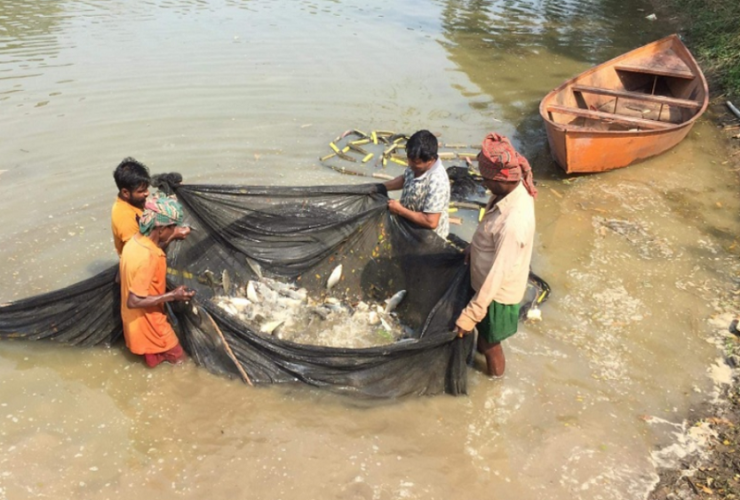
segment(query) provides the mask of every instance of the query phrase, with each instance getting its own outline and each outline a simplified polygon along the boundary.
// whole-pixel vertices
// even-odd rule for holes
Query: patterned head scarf
[[[478,158],[479,168],[482,176],[487,179],[496,181],[515,182],[521,180],[530,195],[536,198],[537,192],[533,182],[531,167],[528,161],[516,151],[507,137],[494,133],[489,133],[484,140]]]
[[[182,206],[175,198],[165,197],[154,197],[148,199],[143,212],[139,220],[139,228],[141,233],[148,236],[155,227],[164,227],[172,225],[182,226],[184,215]]]

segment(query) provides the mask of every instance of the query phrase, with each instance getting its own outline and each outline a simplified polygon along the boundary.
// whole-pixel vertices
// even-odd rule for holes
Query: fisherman
[[[146,364],[152,368],[164,361],[178,363],[184,360],[184,352],[164,311],[164,304],[173,301],[188,301],[196,294],[182,286],[166,293],[166,248],[172,240],[187,238],[190,228],[183,227],[183,211],[181,205],[171,197],[161,197],[148,200],[139,221],[139,232],[124,246],[120,260],[121,294],[121,313],[126,344],[132,353],[144,356]],[[177,238],[178,228],[181,238]]]
[[[402,217],[423,228],[434,230],[441,238],[446,238],[449,232],[449,222],[448,209],[450,198],[450,183],[445,169],[438,157],[438,140],[429,130],[420,130],[413,134],[406,143],[407,162],[409,166],[401,175],[383,184],[388,191],[402,190],[400,201],[391,199],[387,203],[391,213]]]
[[[477,324],[478,336],[477,350],[485,355],[489,376],[502,376],[505,369],[505,359],[501,342],[517,332],[520,302],[525,294],[531,260],[535,227],[534,201],[537,191],[533,183],[531,168],[527,160],[517,152],[507,138],[492,132],[484,139],[478,162],[484,185],[492,192],[483,217],[466,251],[465,261],[470,264],[471,281],[475,294],[456,321],[456,330],[459,337],[470,333]]]
[[[112,208],[111,224],[115,248],[120,258],[125,243],[139,232],[139,222],[144,206],[149,195],[149,187],[152,183],[148,168],[130,156],[122,160],[115,170],[113,176],[119,191],[115,202]],[[174,239],[184,239],[183,228],[177,228]],[[120,274],[116,274],[116,283],[120,282]],[[168,176],[180,174],[161,174]]]
[[[139,232],[139,222],[146,200],[149,195],[149,187],[151,180],[148,168],[144,165],[131,157],[126,157],[116,168],[113,175],[118,190],[118,194],[112,209],[111,223],[115,248],[120,257],[124,244]]]

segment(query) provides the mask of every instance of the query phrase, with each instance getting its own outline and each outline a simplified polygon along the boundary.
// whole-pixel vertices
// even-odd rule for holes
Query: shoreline
[[[708,371],[724,370],[725,381],[719,383],[715,377],[715,397],[685,419],[676,432],[676,444],[651,453],[658,475],[657,483],[645,497],[649,500],[664,500],[718,498],[740,498],[740,386],[736,383],[740,370],[740,332],[729,327],[738,310],[735,296],[728,301],[734,305],[732,312],[717,315],[710,320],[716,328],[715,339],[718,349],[723,356]],[[726,148],[726,155],[718,160],[718,167],[731,169],[740,175],[740,119],[733,114],[726,105],[727,100],[740,105],[740,43],[740,3],[729,0],[650,0],[658,22],[667,22],[681,35],[704,71],[709,83],[710,93],[710,105],[706,116],[719,130]]]

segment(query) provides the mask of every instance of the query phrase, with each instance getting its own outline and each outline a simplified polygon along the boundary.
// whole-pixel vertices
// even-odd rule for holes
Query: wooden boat
[[[672,35],[617,57],[591,69],[557,87],[540,102],[540,113],[545,122],[551,153],[558,164],[568,173],[600,172],[623,167],[664,152],[681,141],[708,106],[708,87],[704,75],[693,57],[677,35]]]

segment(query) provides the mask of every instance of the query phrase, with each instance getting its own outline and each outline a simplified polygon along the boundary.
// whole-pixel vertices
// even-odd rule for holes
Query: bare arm
[[[187,301],[195,295],[195,291],[188,291],[184,286],[180,286],[171,291],[161,295],[142,297],[130,292],[127,301],[127,307],[131,309],[151,307],[162,303],[176,301]]]
[[[388,191],[399,190],[403,188],[404,184],[404,177],[405,176],[401,175],[393,179],[384,183]]]

